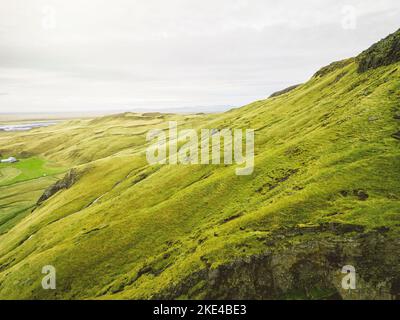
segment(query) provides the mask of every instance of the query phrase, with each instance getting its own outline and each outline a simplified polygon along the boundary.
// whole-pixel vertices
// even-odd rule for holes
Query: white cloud
[[[193,106],[239,105],[268,96],[271,92],[291,84],[305,81],[316,69],[332,61],[354,55],[399,27],[400,7],[398,0],[324,0],[281,1],[251,0],[169,0],[113,0],[15,0],[0,2],[0,112],[21,111],[34,111],[114,109],[144,107],[151,109]],[[343,6],[353,6],[357,17],[355,28],[343,28]]]

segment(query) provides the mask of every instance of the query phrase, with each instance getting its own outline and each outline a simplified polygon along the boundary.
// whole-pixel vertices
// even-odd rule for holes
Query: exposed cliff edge
[[[319,233],[317,230],[310,231],[314,239],[302,240],[306,233],[285,237],[284,232],[273,239],[266,241],[266,249],[264,253],[245,258],[220,266],[215,269],[205,269],[194,274],[176,286],[152,297],[156,299],[174,299],[178,298],[203,299],[336,299],[400,299],[400,240],[387,229],[382,228],[359,234],[352,233],[351,228],[338,229],[337,235]],[[346,274],[342,274],[342,268],[348,265],[354,266],[356,273],[356,290],[343,290],[342,285],[342,279]],[[284,239],[273,243],[279,237]]]
[[[302,84],[296,84],[298,85],[294,85],[279,91],[275,92],[268,97],[271,98],[279,96],[289,92],[295,89],[301,85]]]
[[[400,28],[399,30],[380,41],[375,44],[368,49],[361,53],[357,58],[359,65],[358,70],[360,73],[383,66],[386,66],[400,61]]]
[[[37,202],[37,206],[41,205],[42,203],[50,198],[58,192],[64,189],[67,189],[71,187],[78,179],[78,173],[76,169],[71,169],[62,179],[58,181],[53,185],[47,188],[43,194],[39,199]]]

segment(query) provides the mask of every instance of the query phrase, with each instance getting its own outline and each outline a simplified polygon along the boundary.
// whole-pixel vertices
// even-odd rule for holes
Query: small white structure
[[[15,163],[19,161],[17,159],[13,157],[8,157],[10,158],[1,160],[1,163]]]

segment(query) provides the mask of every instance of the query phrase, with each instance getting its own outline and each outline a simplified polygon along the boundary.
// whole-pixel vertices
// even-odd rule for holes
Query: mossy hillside
[[[33,210],[37,200],[43,192],[45,188],[56,181],[65,169],[55,163],[47,161],[44,158],[33,157],[19,159],[19,162],[10,164],[4,163],[0,163],[0,233],[4,233]]]
[[[16,156],[23,157],[40,154],[53,161],[68,166],[83,164],[110,156],[122,151],[126,153],[131,151],[135,152],[141,150],[146,141],[146,134],[149,129],[162,126],[170,120],[179,122],[189,127],[196,127],[197,123],[210,117],[206,115],[163,115],[147,116],[131,113],[127,113],[119,115],[90,120],[79,120],[67,121],[50,128],[43,128],[25,132],[4,133],[0,134],[0,154],[12,154]]]
[[[0,187],[0,234],[4,233],[10,229],[19,221],[29,214],[35,208],[37,200],[46,188],[57,181],[57,176],[48,176],[35,179]]]
[[[395,115],[399,108],[399,63],[359,73],[357,61],[351,61],[309,81],[290,92],[274,98],[256,102],[220,115],[196,116],[151,115],[145,120],[139,115],[128,114],[85,122],[78,121],[40,130],[45,142],[36,137],[33,144],[28,134],[18,136],[18,143],[6,145],[8,149],[44,154],[51,159],[66,160],[82,174],[73,186],[54,195],[0,238],[0,297],[5,298],[100,298],[205,297],[211,285],[210,273],[234,262],[265,254],[266,250],[277,250],[304,245],[313,240],[342,239],[342,229],[349,237],[383,228],[389,228],[391,237],[398,235],[400,190],[399,141],[391,135],[400,130]],[[146,131],[151,128],[167,127],[168,120],[177,120],[181,128],[252,128],[256,130],[256,166],[252,176],[237,177],[233,166],[168,166],[149,166],[144,157]],[[41,290],[41,266],[51,264],[57,267],[58,288],[54,291]],[[310,296],[326,296],[325,289],[316,286]],[[294,290],[287,291],[287,297],[305,295]],[[93,141],[93,134],[102,130],[100,137]]]
[[[375,44],[365,51],[358,56],[359,65],[358,72],[364,72],[368,70],[392,64],[400,61],[400,29],[392,34],[391,34],[381,41]]]

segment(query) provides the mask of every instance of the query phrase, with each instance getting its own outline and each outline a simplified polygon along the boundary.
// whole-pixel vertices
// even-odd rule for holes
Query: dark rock
[[[383,66],[387,66],[394,63],[400,61],[400,30],[399,30],[384,39],[375,44],[368,49],[361,53],[357,58],[359,64],[358,71],[360,73]]]
[[[377,231],[379,233],[386,233],[390,231],[390,228],[385,226],[381,226],[383,227],[378,227],[373,230]]]
[[[165,261],[167,259],[172,255],[170,253],[166,253],[162,255],[164,256],[162,257]]]
[[[347,197],[349,192],[345,190],[343,190],[339,192],[343,197]]]
[[[391,293],[393,296],[395,300],[400,300],[400,277],[399,277],[394,280],[393,280],[391,288]]]
[[[352,57],[351,59],[347,59],[339,61],[334,62],[322,68],[318,71],[315,73],[313,77],[322,77],[336,70],[344,68],[346,66],[354,61],[354,60]]]
[[[50,198],[58,192],[62,190],[70,188],[78,179],[78,174],[76,170],[75,169],[71,169],[64,177],[64,178],[58,181],[53,185],[46,189],[42,196],[41,196],[37,202],[37,206],[41,205],[42,203]]]
[[[227,218],[225,218],[222,222],[222,223],[226,223],[236,219],[242,216],[243,214],[244,213],[239,213],[237,214],[236,214]]]
[[[397,132],[393,134],[392,135],[393,138],[399,140],[400,140],[400,131]]]
[[[295,89],[301,85],[302,84],[296,84],[298,85],[294,85],[279,91],[275,92],[268,97],[271,98],[279,96],[289,92]]]
[[[329,224],[325,224],[321,225],[326,228],[326,230],[334,232],[334,233],[339,235],[342,234],[354,232],[360,233],[364,231],[364,226],[360,225],[351,224],[337,223],[327,223]]]
[[[400,271],[399,254],[399,240],[383,237],[377,232],[362,233],[363,237],[356,236],[350,237],[342,236],[338,237],[333,235],[328,238],[316,238],[288,247],[276,246],[270,247],[264,252],[257,255],[243,257],[231,262],[212,268],[209,260],[206,267],[193,273],[172,286],[154,294],[153,299],[173,299],[185,295],[190,299],[200,296],[206,299],[226,299],[230,300],[251,299],[355,299],[392,299],[400,296],[400,283],[398,275]],[[361,284],[357,291],[351,292],[341,289],[342,277],[341,273],[342,267],[349,264],[356,266],[357,282]]]
[[[327,214],[328,217],[339,215],[342,215],[344,213],[340,212],[335,212]]]
[[[354,190],[354,195],[358,197],[359,200],[364,201],[368,199],[369,197],[369,196],[365,191],[361,190]]]

